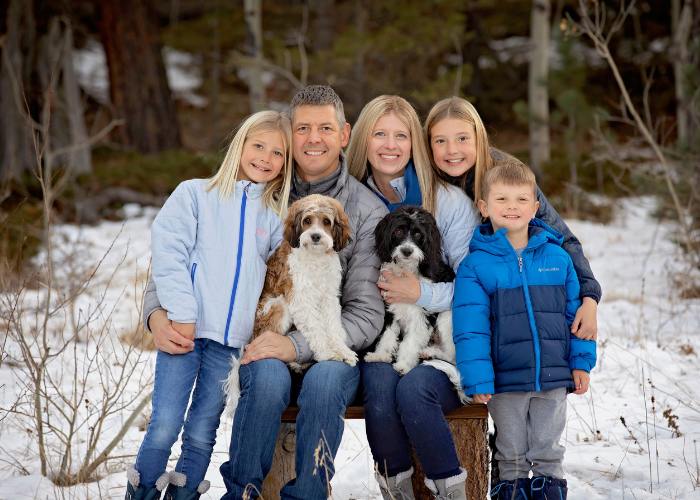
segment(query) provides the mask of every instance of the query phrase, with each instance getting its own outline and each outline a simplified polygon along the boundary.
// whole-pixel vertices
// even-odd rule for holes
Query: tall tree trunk
[[[74,41],[72,27],[67,23],[63,36],[63,44],[61,60],[62,64],[62,87],[69,127],[71,145],[85,144],[89,138],[85,121],[83,105],[79,88],[73,67],[73,47]],[[83,147],[75,150],[70,156],[68,168],[72,174],[92,173],[91,147]]]
[[[543,164],[550,160],[549,106],[548,83],[548,60],[550,29],[550,15],[551,9],[550,0],[533,0],[531,19],[531,32],[530,36],[531,48],[529,67],[528,92],[529,110],[530,148],[530,159],[531,167],[539,179],[543,172]]]
[[[686,0],[681,10],[681,0],[672,0],[672,31],[674,51],[673,58],[673,66],[675,85],[677,121],[677,136],[679,141],[686,141],[688,138],[688,99],[685,94],[683,73],[685,67],[689,61],[689,56],[688,43],[690,35],[692,22],[692,8],[690,0]]]
[[[329,50],[332,48],[333,40],[336,28],[335,17],[335,0],[315,0],[315,7],[316,13],[314,25],[315,36],[314,37],[314,48],[317,50]]]
[[[244,0],[244,4],[246,28],[246,45],[249,56],[254,59],[254,63],[249,69],[248,81],[249,85],[249,97],[251,109],[254,113],[265,108],[266,94],[262,78],[262,61],[263,57],[262,42],[262,0]]]
[[[181,144],[176,108],[169,89],[156,26],[144,0],[100,0],[100,18],[99,27],[108,65],[110,82],[110,96],[118,116],[126,120],[125,128],[120,128],[121,141],[136,148],[143,153],[154,154],[166,149],[180,148]]]
[[[31,154],[29,149],[30,125],[25,123],[22,113],[24,107],[21,82],[28,88],[29,77],[32,71],[35,48],[36,27],[33,12],[33,0],[10,0],[7,11],[7,30],[4,40],[0,46],[1,55],[0,64],[0,183],[12,178],[19,179],[24,172],[31,170],[32,166]],[[28,94],[27,101],[32,98]]]

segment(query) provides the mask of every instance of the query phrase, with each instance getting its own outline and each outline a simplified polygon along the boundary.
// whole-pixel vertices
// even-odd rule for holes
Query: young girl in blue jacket
[[[246,342],[252,332],[256,306],[263,287],[268,257],[282,240],[282,220],[287,208],[292,167],[291,152],[291,125],[287,116],[275,111],[261,111],[247,118],[236,132],[218,172],[210,179],[196,179],[182,182],[168,199],[152,224],[152,267],[158,298],[177,332],[194,342],[194,349],[184,354],[170,354],[160,349],[157,354],[151,419],[135,463],[128,471],[127,500],[157,500],[165,487],[167,500],[195,500],[209,488],[209,482],[204,479],[210,460],[225,399],[222,384],[231,368],[231,359]],[[183,428],[181,454],[173,472],[165,471],[171,448]]]

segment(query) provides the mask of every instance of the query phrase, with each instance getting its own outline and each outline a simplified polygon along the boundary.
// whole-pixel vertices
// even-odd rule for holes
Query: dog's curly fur
[[[338,254],[351,240],[349,220],[338,201],[322,195],[311,195],[297,201],[290,207],[284,223],[284,240],[267,261],[268,268],[263,289],[256,313],[256,323],[250,341],[268,330],[285,336],[294,326],[307,341],[316,361],[336,360],[345,362],[354,367],[357,362],[357,354],[346,345],[346,333],[342,324],[340,299],[342,276],[342,269]],[[225,385],[227,396],[227,413],[231,414],[235,408],[240,390],[238,375],[238,360],[234,357],[233,368]],[[301,371],[308,366],[292,362],[288,365],[295,371]]]
[[[412,273],[422,282],[452,282],[455,277],[454,271],[444,262],[442,252],[442,239],[434,217],[420,206],[401,206],[383,218],[375,229],[376,251],[382,263],[381,271],[387,271],[400,277],[403,271]],[[395,356],[396,360],[393,366],[403,376],[419,363],[421,359],[439,359],[455,364],[455,351],[452,335],[452,311],[445,311],[438,314],[432,313],[415,304],[396,303],[387,305],[384,328],[374,352],[366,355],[364,359],[368,362],[392,362]]]

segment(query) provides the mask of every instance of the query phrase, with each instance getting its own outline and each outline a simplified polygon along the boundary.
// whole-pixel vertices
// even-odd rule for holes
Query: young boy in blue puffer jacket
[[[455,284],[453,319],[456,358],[465,393],[479,403],[486,403],[498,431],[496,441],[501,483],[492,490],[491,497],[500,500],[566,499],[567,490],[562,465],[565,448],[558,443],[566,423],[566,398],[568,393],[583,394],[588,388],[590,371],[596,363],[595,341],[582,340],[571,334],[570,328],[579,305],[579,282],[570,257],[561,247],[562,236],[534,217],[538,207],[535,176],[529,168],[516,162],[506,162],[485,173],[479,209],[491,222],[476,228],[470,244],[470,253],[460,265]]]

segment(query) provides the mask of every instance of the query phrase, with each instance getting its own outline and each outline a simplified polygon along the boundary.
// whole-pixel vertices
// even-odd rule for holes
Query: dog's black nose
[[[404,257],[409,257],[413,252],[413,250],[409,248],[402,248],[401,251]]]
[[[321,235],[317,233],[311,235],[311,238],[314,243],[318,243],[320,241],[321,237]]]

